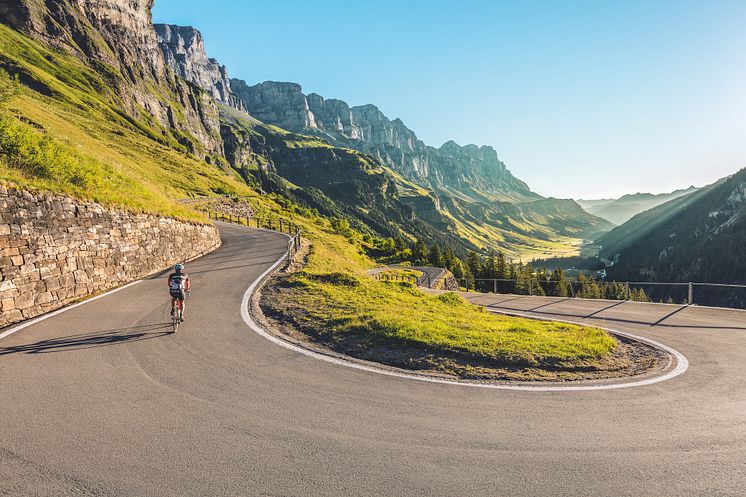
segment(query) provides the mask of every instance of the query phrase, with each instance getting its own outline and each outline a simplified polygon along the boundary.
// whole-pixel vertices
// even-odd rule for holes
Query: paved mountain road
[[[317,360],[278,346],[247,329],[240,315],[240,302],[247,286],[286,251],[286,238],[275,234],[221,224],[224,245],[217,251],[187,266],[195,288],[187,308],[187,321],[176,335],[168,335],[168,296],[164,278],[153,278],[33,325],[0,341],[0,495],[212,496],[233,495],[307,496],[435,496],[496,495],[537,496],[746,495],[746,313],[689,308],[681,311],[656,326],[649,325],[677,308],[642,304],[623,304],[595,316],[604,324],[658,340],[686,354],[691,369],[675,379],[639,388],[584,392],[529,392],[490,390],[420,382],[360,371]],[[490,296],[492,305],[524,310],[551,304],[536,310],[586,316],[610,303]]]

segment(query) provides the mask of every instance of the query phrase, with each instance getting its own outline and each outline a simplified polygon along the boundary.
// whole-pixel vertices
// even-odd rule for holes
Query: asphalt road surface
[[[240,316],[240,303],[247,286],[284,252],[287,239],[277,234],[221,225],[224,245],[217,251],[187,266],[194,285],[184,324],[176,335],[168,334],[168,293],[164,277],[153,278],[35,324],[0,341],[0,496],[100,496],[449,496],[492,495],[531,496],[746,496],[746,312],[625,303],[597,313],[612,303],[492,296],[484,303],[500,308],[583,319],[657,340],[682,352],[690,360],[690,370],[674,379],[639,388],[574,392],[501,391],[422,382],[361,371],[322,361],[280,347],[248,329]]]

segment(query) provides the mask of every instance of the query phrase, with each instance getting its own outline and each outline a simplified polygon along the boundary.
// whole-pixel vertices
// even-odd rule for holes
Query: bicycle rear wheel
[[[176,333],[177,332],[180,321],[180,311],[177,306],[177,308],[175,308],[172,314],[172,333]]]

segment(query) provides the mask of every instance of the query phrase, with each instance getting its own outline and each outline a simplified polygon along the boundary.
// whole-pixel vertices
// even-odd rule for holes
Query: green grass
[[[507,365],[526,367],[539,367],[543,365],[601,359],[616,349],[617,341],[603,330],[595,328],[493,315],[452,293],[435,296],[426,294],[408,283],[389,283],[375,280],[367,275],[367,270],[374,266],[374,262],[363,255],[358,242],[353,243],[316,224],[306,229],[315,244],[304,271],[288,276],[286,280],[294,306],[300,306],[306,313],[305,319],[320,334],[336,342],[335,336],[352,335],[369,338],[372,343],[386,343],[394,347],[423,345],[440,351],[465,353],[482,358],[495,359]]]
[[[99,73],[88,68],[73,56],[47,48],[0,24],[0,63],[22,75],[19,92],[0,104],[0,180],[28,188],[49,190],[112,206],[202,221],[204,215],[178,203],[178,199],[198,195],[232,194],[249,195],[254,193],[239,176],[186,154],[183,147],[156,125],[128,117]],[[0,82],[0,86],[7,86],[7,74],[0,74]],[[44,95],[31,88],[44,89]]]

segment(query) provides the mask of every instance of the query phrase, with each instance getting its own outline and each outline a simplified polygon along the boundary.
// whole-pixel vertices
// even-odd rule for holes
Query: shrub
[[[440,295],[437,298],[440,302],[449,306],[455,307],[463,305],[467,303],[467,302],[464,298],[457,294],[452,292],[448,292]]]

